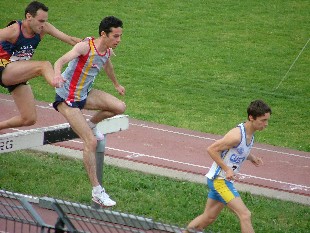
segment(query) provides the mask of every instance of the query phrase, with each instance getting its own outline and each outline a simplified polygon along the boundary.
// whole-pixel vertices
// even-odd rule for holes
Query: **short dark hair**
[[[107,35],[112,31],[111,28],[116,28],[121,27],[122,29],[123,25],[123,22],[119,19],[113,16],[106,16],[101,22],[99,26],[99,36],[101,36],[101,32],[104,31]]]
[[[267,113],[272,113],[271,108],[265,103],[261,100],[255,100],[253,101],[252,101],[247,109],[248,119],[250,115],[251,116],[255,119],[254,120],[258,117],[265,115]]]
[[[34,18],[36,15],[38,10],[40,9],[46,12],[48,12],[48,7],[43,4],[43,3],[37,1],[33,1],[26,7],[25,12],[25,17],[26,19],[26,14],[28,13],[32,15]]]

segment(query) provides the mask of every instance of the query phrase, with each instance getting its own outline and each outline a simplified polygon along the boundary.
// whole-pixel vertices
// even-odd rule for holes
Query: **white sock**
[[[94,122],[88,121],[88,124],[91,129],[95,128],[96,126],[96,124],[92,123]]]
[[[104,189],[100,186],[102,185],[98,185],[98,186],[93,187],[93,192],[98,194],[102,192],[101,191]]]

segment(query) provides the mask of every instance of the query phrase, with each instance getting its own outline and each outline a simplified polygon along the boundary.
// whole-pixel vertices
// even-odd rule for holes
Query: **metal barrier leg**
[[[96,170],[98,182],[102,185],[103,179],[104,160],[104,158],[105,148],[107,135],[105,133],[105,136],[103,140],[97,141],[96,156]],[[93,206],[94,208],[99,209],[100,207],[100,205],[96,203],[94,203]]]
[[[107,135],[105,135],[104,139],[100,141],[97,141],[96,156],[96,169],[98,181],[101,185],[102,184],[103,178],[103,173],[104,155],[105,151],[106,139]]]

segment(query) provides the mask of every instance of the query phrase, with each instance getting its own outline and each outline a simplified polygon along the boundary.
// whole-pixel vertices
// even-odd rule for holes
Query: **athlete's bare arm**
[[[254,155],[250,153],[248,157],[247,156],[247,160],[251,161],[255,166],[258,166],[263,165],[263,160],[261,158]]]
[[[61,31],[51,24],[47,22],[46,22],[44,26],[44,31],[41,36],[42,37],[46,34],[48,34],[62,41],[71,45],[74,45],[81,41],[81,39],[79,38],[70,36]]]
[[[68,52],[61,57],[54,63],[55,77],[60,76],[61,76],[62,69],[64,65],[68,63],[70,61],[80,56],[81,55],[85,55],[89,50],[89,46],[88,41],[84,41],[77,44]]]
[[[230,180],[234,178],[234,173],[232,169],[226,165],[221,157],[221,152],[227,150],[236,146],[240,143],[241,138],[241,134],[239,128],[233,128],[222,138],[218,140],[211,145],[207,148],[207,151],[212,159],[225,171],[227,180]]]
[[[20,31],[18,23],[15,23],[11,25],[2,29],[0,29],[0,41],[8,41],[12,43],[14,43],[18,37]]]
[[[125,88],[119,84],[115,75],[113,65],[110,59],[108,59],[106,63],[105,63],[103,67],[107,75],[112,82],[115,88],[119,93],[121,95],[125,95]]]

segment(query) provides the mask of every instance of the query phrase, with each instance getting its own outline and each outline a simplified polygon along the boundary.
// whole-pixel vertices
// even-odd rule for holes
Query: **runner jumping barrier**
[[[62,233],[67,232],[93,233],[100,232],[120,232],[147,233],[172,232],[177,233],[182,232],[182,229],[173,225],[155,222],[151,219],[124,213],[99,208],[99,205],[88,206],[77,203],[73,203],[48,197],[44,197],[40,198],[16,193],[0,189],[0,232],[20,232],[24,233],[41,232],[41,233],[48,232]],[[27,149],[77,138],[77,135],[74,133],[69,124],[62,124],[53,126],[4,134],[0,136],[0,153],[12,152],[18,150]],[[128,129],[129,125],[128,115],[119,115],[100,122],[97,126],[100,131],[105,135],[121,131]],[[97,174],[99,182],[102,183],[103,166],[105,147],[107,136],[102,141],[98,141],[96,152]],[[50,217],[45,216],[46,221],[38,214],[37,209],[42,213],[50,214]]]
[[[61,124],[52,126],[28,130],[15,132],[6,134],[0,135],[0,153],[10,152],[18,150],[27,149],[55,143],[74,139],[78,137],[67,122],[66,124]],[[98,141],[96,151],[96,167],[97,177],[100,184],[102,184],[103,175],[103,171],[104,157],[107,134],[115,133],[120,131],[127,130],[129,126],[129,120],[127,115],[118,115],[113,117],[105,119],[97,124],[97,128],[105,135],[104,140]],[[94,203],[94,208],[99,208],[100,206]]]

